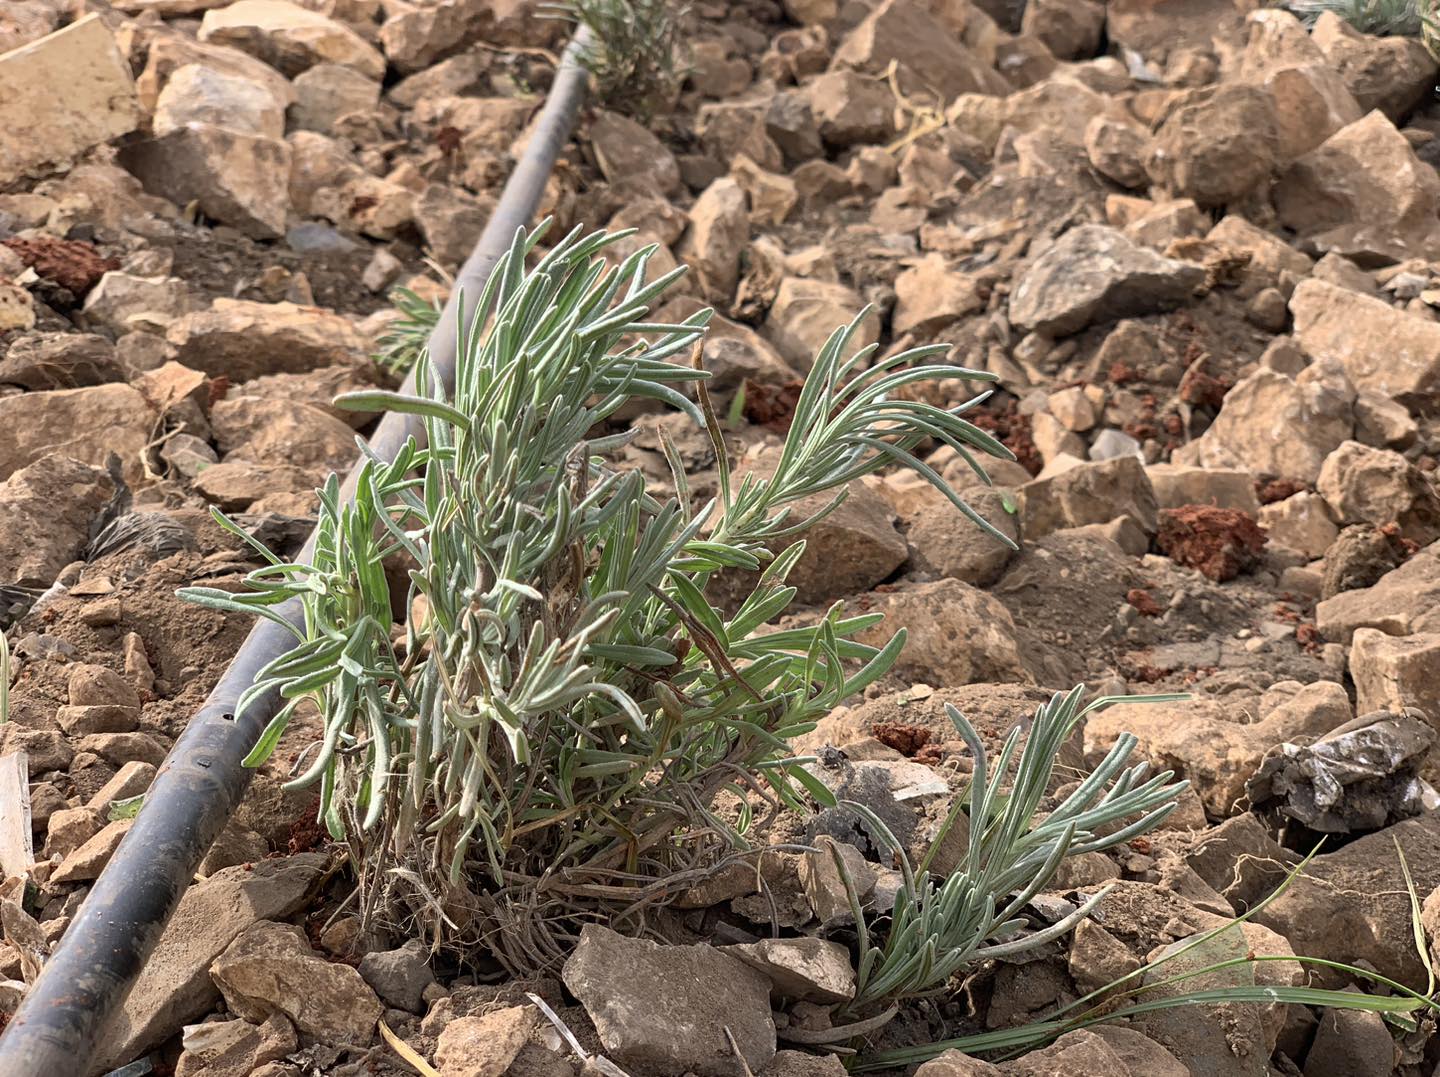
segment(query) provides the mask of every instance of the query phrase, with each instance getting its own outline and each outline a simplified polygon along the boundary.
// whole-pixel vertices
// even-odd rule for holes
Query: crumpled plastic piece
[[[1246,787],[1253,809],[1276,809],[1313,830],[1328,833],[1368,833],[1440,805],[1440,795],[1419,776],[1422,765],[1438,736],[1421,711],[1408,708],[1404,716],[1381,711],[1355,718],[1310,745],[1284,743],[1266,757]]]

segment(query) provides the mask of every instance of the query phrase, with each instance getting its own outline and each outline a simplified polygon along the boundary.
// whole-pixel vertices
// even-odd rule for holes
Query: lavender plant
[[[807,381],[774,475],[733,479],[718,422],[691,361],[710,312],[670,325],[646,321],[647,310],[683,270],[645,284],[649,248],[608,269],[599,253],[619,236],[574,232],[525,269],[539,234],[521,234],[460,326],[456,390],[447,396],[427,373],[417,396],[372,391],[339,398],[342,406],[407,411],[423,418],[426,444],[409,443],[393,462],[368,459],[353,501],[341,501],[336,477],[322,489],[314,563],[288,564],[272,553],[237,594],[196,587],[181,592],[192,601],[274,618],[277,603],[296,598],[305,611],[294,649],[264,669],[245,700],[272,687],[286,700],[246,762],[263,763],[300,707],[318,709],[325,733],[304,755],[292,785],[318,787],[325,824],[350,843],[369,902],[393,893],[450,940],[485,940],[513,968],[543,967],[563,954],[571,916],[587,902],[645,903],[749,840],[757,825],[747,805],[781,806],[829,796],[794,757],[788,742],[891,667],[905,634],[879,649],[853,639],[879,617],[846,615],[838,604],[808,628],[768,629],[796,596],[784,580],[805,550],[793,503],[826,492],[833,510],[851,481],[895,463],[920,471],[975,523],[1005,541],[913,452],[931,439],[952,446],[984,478],[975,453],[1009,456],[1004,446],[962,418],[986,393],[951,411],[896,395],[903,386],[936,379],[987,382],[989,375],[935,362],[944,346],[915,349],[876,361],[874,346],[852,351],[859,318],[827,340]],[[667,443],[675,495],[662,501],[639,473],[617,470],[606,460],[632,433],[597,434],[608,417],[637,396],[668,403],[708,431],[719,466],[719,496],[695,507],[678,451]],[[706,597],[707,583],[720,571],[760,571],[752,594],[727,618]],[[424,609],[393,642],[386,559],[407,558],[411,607]],[[728,789],[745,808],[723,819],[714,803]],[[698,404],[680,389],[698,381]]]

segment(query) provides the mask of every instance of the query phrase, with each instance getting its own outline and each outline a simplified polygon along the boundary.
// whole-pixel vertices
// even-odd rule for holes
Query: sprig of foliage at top
[[[341,405],[411,412],[424,420],[425,446],[410,442],[395,461],[368,460],[353,501],[342,501],[336,477],[322,490],[314,564],[285,563],[273,553],[236,594],[196,587],[182,593],[198,603],[274,617],[277,603],[297,598],[305,612],[294,650],[265,667],[249,695],[274,687],[286,702],[247,761],[264,762],[301,707],[318,709],[324,732],[299,761],[294,786],[318,785],[325,823],[350,842],[369,898],[398,886],[415,914],[450,939],[484,938],[514,967],[536,968],[560,958],[578,908],[652,898],[681,872],[701,870],[749,841],[752,805],[796,805],[830,796],[793,755],[788,741],[890,668],[904,642],[903,632],[881,649],[854,640],[878,615],[845,616],[838,604],[808,628],[770,629],[797,594],[784,580],[803,552],[803,542],[770,552],[808,523],[792,515],[795,501],[827,492],[836,506],[850,481],[897,463],[920,471],[986,530],[996,533],[913,451],[932,439],[953,447],[983,476],[973,451],[1008,457],[1005,447],[961,417],[987,394],[949,411],[896,394],[919,380],[988,381],[989,375],[934,362],[947,348],[926,346],[876,361],[873,345],[850,353],[861,319],[835,331],[814,363],[773,476],[732,478],[719,425],[692,362],[710,312],[677,324],[651,324],[645,314],[683,269],[646,284],[650,247],[609,268],[599,254],[617,235],[573,233],[525,269],[539,234],[520,235],[460,324],[455,392],[441,392],[423,359],[420,396],[370,392],[340,398]],[[606,457],[632,435],[602,432],[604,421],[636,396],[656,399],[686,413],[710,435],[720,466],[719,495],[696,506],[677,450],[666,442],[676,495],[662,500],[639,472],[615,471]],[[727,618],[705,596],[718,571],[761,570],[752,594]],[[408,562],[410,619],[394,644],[386,559]],[[721,817],[714,804],[729,789],[740,814]],[[698,405],[679,389],[699,380]]]
[[[601,104],[645,122],[668,110],[688,69],[680,23],[689,8],[669,0],[571,0],[559,10],[592,31],[591,45],[581,53],[580,61],[592,76],[595,97]]]
[[[377,366],[402,379],[413,368],[439,321],[443,305],[437,300],[427,300],[410,289],[398,288],[390,293],[390,299],[401,316],[389,323],[377,340],[377,348],[374,358]]]
[[[1428,21],[1433,18],[1433,0],[1290,0],[1286,7],[1309,26],[1320,16],[1329,10],[1361,32],[1378,36],[1421,36]]]

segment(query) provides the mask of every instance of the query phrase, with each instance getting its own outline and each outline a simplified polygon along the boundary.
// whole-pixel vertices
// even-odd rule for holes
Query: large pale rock
[[[231,1011],[257,1024],[276,1012],[286,1016],[300,1033],[327,1042],[364,1046],[369,1043],[384,1007],[353,966],[330,962],[315,953],[300,928],[263,919],[246,928],[214,961],[209,971]]]
[[[806,552],[787,579],[788,584],[797,588],[799,601],[811,604],[824,604],[849,596],[887,579],[905,560],[909,549],[895,528],[892,514],[884,500],[858,480],[849,486],[844,503],[801,535],[806,543]],[[793,508],[793,519],[798,522],[824,509],[833,495],[824,494],[803,500]],[[795,539],[780,542],[783,548]]]
[[[1139,246],[1114,229],[1099,225],[1084,225],[1070,230],[1028,265],[1016,281],[1009,305],[1011,321],[1021,328],[1055,337],[1076,332],[1090,324],[1167,310],[1183,305],[1203,282],[1205,273],[1198,265],[1165,258]]]
[[[985,300],[974,278],[958,270],[950,268],[941,254],[932,252],[898,276],[895,282],[896,304],[892,319],[893,331],[898,334],[913,331],[930,331],[985,309]]]
[[[1287,477],[1313,484],[1328,454],[1353,435],[1353,395],[1319,377],[1310,378],[1308,368],[1298,380],[1263,367],[1231,388],[1217,417],[1202,437],[1177,451],[1172,457],[1178,463],[1208,467],[1245,467],[1260,475]]]
[[[167,331],[166,339],[176,350],[175,361],[212,376],[225,375],[234,384],[268,374],[301,372],[332,365],[364,361],[370,344],[346,318],[328,311],[286,303],[273,304],[239,300],[216,299],[211,310],[191,313],[177,320]]]
[[[718,179],[703,191],[689,211],[690,224],[676,251],[678,258],[692,267],[703,294],[713,302],[726,305],[733,299],[739,276],[741,254],[749,240],[749,218],[745,193],[734,179],[727,176]]]
[[[1137,752],[1158,767],[1175,771],[1179,777],[1190,779],[1211,817],[1224,818],[1236,813],[1244,795],[1244,787],[1266,753],[1278,745],[1302,737],[1314,738],[1329,732],[1353,717],[1344,688],[1334,682],[1322,681],[1301,687],[1290,681],[1273,687],[1259,703],[1260,719],[1255,720],[1256,700],[1230,697],[1220,700],[1203,697],[1175,704],[1118,704],[1088,717],[1084,733],[1087,760],[1097,763],[1123,731],[1133,733],[1139,741]]]
[[[637,122],[619,113],[601,110],[591,122],[588,131],[597,163],[608,182],[616,186],[635,184],[652,188],[662,194],[673,194],[680,188],[681,180],[678,165],[673,155],[654,134]]]
[[[379,101],[381,87],[378,81],[369,78],[349,67],[337,64],[321,64],[311,68],[295,79],[296,101],[290,115],[294,126],[300,129],[333,132],[337,120],[348,114],[374,111]]]
[[[318,471],[321,476],[329,470],[341,470],[356,455],[354,432],[348,424],[313,405],[296,400],[271,400],[255,396],[234,394],[214,405],[212,416],[216,444],[229,462],[236,459],[277,467],[292,466]]]
[[[77,388],[124,380],[124,372],[117,359],[114,346],[104,337],[91,333],[58,332],[27,335],[13,340],[0,364],[0,384],[18,386],[33,391]],[[86,303],[101,290],[98,286],[89,293]]]
[[[321,880],[326,858],[321,853],[304,854],[223,869],[186,891],[158,943],[117,1015],[108,1024],[97,1063],[103,1070],[128,1062],[152,1049],[213,1008],[221,995],[208,974],[211,964],[246,928],[258,921],[288,916],[303,907]]]
[[[916,489],[900,499],[891,494],[892,486],[888,483],[885,491],[901,514],[902,528],[910,548],[911,566],[921,572],[953,578],[978,587],[988,586],[998,579],[1014,556],[1015,548],[982,531],[962,515],[948,497],[923,480]],[[977,513],[1018,545],[1020,538],[1018,515],[1003,493],[987,486],[974,485],[959,490],[960,496]]]
[[[835,53],[831,68],[848,67],[882,76],[892,62],[897,65],[901,90],[907,93],[939,94],[941,104],[963,93],[978,92],[1002,95],[1011,87],[992,67],[951,33],[950,29],[919,0],[885,0],[847,36]]]
[[[276,138],[245,133],[201,123],[188,123],[159,137],[125,147],[120,157],[126,168],[144,183],[146,191],[166,198],[182,207],[196,201],[204,214],[262,240],[283,236],[289,209],[288,186],[291,156],[289,144]]]
[[[176,1064],[175,1077],[250,1077],[268,1063],[276,1061],[297,1050],[299,1046],[294,1027],[282,1015],[274,1014],[258,1026],[242,1019],[211,1021],[185,1027],[182,1042],[182,1053]]]
[[[1311,358],[1338,360],[1357,390],[1369,390],[1398,400],[1416,410],[1429,410],[1440,404],[1440,324],[1391,307],[1387,302],[1318,280],[1306,280],[1297,287],[1290,303],[1296,340]]]
[[[1240,254],[1249,255],[1250,260],[1244,268],[1244,275],[1237,290],[1240,296],[1248,298],[1267,288],[1285,288],[1285,294],[1291,294],[1285,284],[1287,277],[1301,279],[1309,275],[1314,262],[1302,252],[1296,250],[1279,237],[1257,227],[1238,214],[1228,214],[1205,235],[1208,242]]]
[[[493,206],[460,189],[439,183],[429,183],[413,202],[414,219],[428,247],[446,269],[458,269],[469,255],[483,230]],[[326,205],[320,198],[316,204]]]
[[[1209,207],[1242,200],[1267,183],[1275,167],[1279,138],[1274,100],[1266,91],[1242,84],[1230,83],[1194,91],[1174,107],[1158,128],[1146,167],[1152,181],[1175,194],[1191,198],[1200,206]]]
[[[774,994],[784,998],[827,1004],[847,1001],[855,996],[856,980],[848,950],[839,943],[816,938],[776,939],[726,947],[724,952],[732,954],[770,978]]]
[[[1418,988],[1426,982],[1427,973],[1416,950],[1408,887],[1395,846],[1402,848],[1418,894],[1429,894],[1440,882],[1440,813],[1431,812],[1353,841],[1331,852],[1321,852],[1295,877],[1285,892],[1256,915],[1255,920],[1283,935],[1298,954],[1353,964],[1368,964],[1383,975]],[[1311,973],[1316,986],[1341,986],[1340,976],[1312,966]]]
[[[52,454],[14,472],[0,486],[0,565],[4,566],[0,583],[43,588],[50,586],[64,567],[79,557],[91,536],[92,527],[116,490],[108,472],[60,454]]]
[[[722,950],[703,945],[665,947],[647,940],[630,940],[604,927],[587,924],[561,975],[568,990],[579,999],[593,1021],[605,1053],[622,1065],[691,1071],[703,1077],[729,1077],[736,1063],[727,1028],[748,1068],[759,1071],[776,1053],[776,1034],[770,1011],[770,981],[765,975]]]
[[[1027,538],[1034,539],[1058,530],[1093,524],[1104,524],[1120,516],[1130,516],[1145,533],[1154,533],[1158,525],[1156,493],[1143,465],[1134,456],[1121,456],[1109,460],[1084,462],[1057,474],[1027,483],[1020,489],[1022,529]]]
[[[241,50],[218,44],[206,44],[175,32],[151,30],[145,68],[137,80],[137,92],[143,107],[153,112],[157,107],[160,95],[168,81],[179,69],[196,64],[216,74],[243,79],[265,88],[269,96],[287,106],[295,100],[295,92],[289,80],[268,64]]]
[[[1338,535],[1339,530],[1323,497],[1306,491],[1301,491],[1288,498],[1261,507],[1258,513],[1258,522],[1265,531],[1269,543],[1296,551],[1311,559],[1322,558]]]
[[[1269,1077],[1268,1061],[1286,1017],[1287,1007],[1282,1004],[1262,1005],[1249,1002],[1222,1002],[1193,1006],[1180,1006],[1145,1014],[1135,1023],[1139,1031],[1185,1060],[1188,1073],[1223,1073],[1231,1077]],[[1247,984],[1282,987],[1301,986],[1307,982],[1305,970],[1297,961],[1264,961],[1251,966],[1204,973],[1207,968],[1227,958],[1244,957],[1247,953],[1269,957],[1294,957],[1294,949],[1274,931],[1257,924],[1243,923],[1197,947],[1197,936],[1180,939],[1153,956],[1169,958],[1165,965],[1147,972],[1141,981],[1148,986],[1147,997],[1177,997],[1193,991],[1218,990]],[[1191,977],[1179,983],[1168,983],[1169,978],[1189,973]]]
[[[896,130],[891,96],[882,84],[853,70],[842,68],[825,73],[810,81],[804,89],[820,136],[826,145],[840,149],[863,143],[879,142],[892,138]]]
[[[798,277],[787,277],[782,279],[764,325],[764,333],[780,352],[797,370],[808,371],[831,334],[850,323],[864,309],[865,303],[854,290],[840,282]],[[880,333],[879,317],[872,309],[864,317],[852,339],[850,351],[876,343]]]
[[[1248,18],[1249,36],[1241,61],[1239,77],[1269,92],[1275,103],[1278,140],[1278,158],[1283,164],[1309,151],[1343,127],[1361,118],[1364,110],[1300,21],[1287,10],[1270,8],[1252,12]]]
[[[203,124],[276,140],[284,139],[286,98],[267,84],[218,68],[197,63],[185,65],[175,70],[160,92],[152,122],[152,131],[157,136],[163,136],[192,123]]]
[[[435,1060],[442,1077],[503,1077],[528,1040],[539,1019],[539,1011],[533,1006],[514,1006],[486,1013],[458,1018],[446,1024],[439,1034],[435,1051]]]
[[[1030,680],[1015,639],[1015,627],[1010,614],[996,598],[957,579],[943,579],[929,583],[904,585],[863,596],[858,603],[860,610],[884,614],[885,620],[857,635],[856,639],[874,646],[883,646],[903,627],[909,635],[894,671],[900,676],[935,685],[953,686],[994,681],[1005,682]]]
[[[1437,63],[1419,40],[1397,36],[1383,37],[1362,33],[1350,25],[1334,11],[1321,12],[1314,26],[1313,37],[1363,109],[1380,109],[1396,124],[1432,93],[1437,74]]]
[[[98,14],[90,14],[61,30],[0,55],[0,189],[21,178],[68,165],[88,148],[136,130],[142,115],[129,65],[108,27]]]
[[[1274,193],[1280,223],[1308,238],[1323,251],[1334,251],[1363,263],[1385,263],[1436,251],[1436,218],[1440,203],[1440,179],[1431,166],[1419,160],[1409,142],[1380,111],[1374,111],[1336,132],[1314,150],[1295,161],[1281,177]]]
[[[251,54],[292,77],[320,63],[334,63],[350,67],[371,79],[381,80],[385,72],[385,58],[353,30],[339,21],[284,0],[238,0],[225,8],[208,10],[203,17],[199,36],[201,41],[233,46]]]
[[[1362,715],[1383,710],[1402,714],[1407,707],[1414,707],[1426,712],[1432,723],[1440,723],[1436,702],[1440,697],[1440,633],[1429,632],[1400,637],[1388,635],[1374,628],[1359,628],[1354,631],[1349,659],[1349,669],[1356,688],[1356,711]]]
[[[142,481],[141,452],[153,435],[156,413],[141,393],[126,384],[109,384],[77,389],[30,393],[0,398],[0,481],[49,453],[60,453],[85,463],[103,466],[111,452],[119,456],[126,482],[135,483]]]
[[[1189,505],[1202,505],[1233,509],[1255,516],[1261,511],[1254,487],[1254,476],[1249,470],[1238,468],[1206,468],[1174,463],[1160,463],[1144,469],[1154,491],[1157,505],[1162,509],[1171,509]]]
[[[1105,6],[1095,0],[1081,0],[1077,3],[1068,3],[1061,0],[1033,0],[1026,4],[1022,21],[1022,32],[1043,42],[1055,57],[1062,60],[1088,59],[1096,54],[1105,23]]]
[[[1320,602],[1316,609],[1316,625],[1326,640],[1348,644],[1356,629],[1364,627],[1376,628],[1391,635],[1403,636],[1421,632],[1440,632],[1440,546],[1432,544],[1383,576],[1372,586],[1344,591]]]
[[[1348,441],[1341,444],[1326,460],[1318,479],[1317,489],[1340,524],[1369,523],[1379,526],[1398,524],[1402,536],[1424,545],[1440,536],[1440,501],[1429,478],[1398,452],[1367,446],[1355,441]]]
[[[142,277],[119,271],[106,272],[87,295],[83,309],[87,324],[107,328],[117,336],[139,329],[167,325],[176,318],[199,307],[200,300],[182,279],[167,277]]]

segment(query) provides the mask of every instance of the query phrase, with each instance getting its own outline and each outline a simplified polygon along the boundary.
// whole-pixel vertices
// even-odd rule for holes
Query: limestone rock
[[[309,69],[294,80],[296,100],[290,114],[294,127],[332,134],[337,120],[348,113],[373,111],[378,104],[381,90],[380,84],[349,67],[338,64],[321,64]]]
[[[875,75],[883,75],[892,62],[897,64],[902,92],[940,94],[942,103],[960,94],[974,92],[1003,94],[1010,88],[1003,78],[974,52],[953,35],[940,19],[918,0],[885,0],[842,41],[835,53],[831,68],[849,67]]]
[[[924,483],[908,507],[899,509],[913,567],[920,571],[957,579],[977,587],[986,587],[998,579],[1014,555],[1014,548],[980,530],[962,516],[949,499],[928,483]],[[1017,514],[1008,510],[1005,496],[991,487],[976,485],[958,491],[968,505],[1018,545],[1020,537]]]
[[[1395,849],[1397,842],[1403,850],[1418,893],[1430,893],[1440,882],[1440,813],[1432,812],[1357,839],[1333,851],[1319,853],[1281,896],[1258,913],[1255,920],[1285,936],[1296,953],[1348,963],[1367,963],[1383,975],[1407,984],[1424,984],[1427,974],[1415,949],[1407,887]],[[1334,977],[1320,970],[1311,971],[1316,986],[1339,986]]]
[[[1079,331],[1090,324],[1167,310],[1184,304],[1204,280],[1204,270],[1193,264],[1168,259],[1136,245],[1114,229],[1099,225],[1084,225],[1070,230],[1029,264],[1016,281],[1009,305],[1011,321],[1023,329],[1057,337]]]
[[[1148,533],[1153,533],[1158,525],[1156,494],[1143,466],[1135,457],[1123,456],[1108,460],[1086,462],[1048,478],[1037,478],[1020,489],[1022,529],[1027,538],[1034,539],[1060,529],[1105,523],[1119,516],[1130,516]]]
[[[840,150],[857,144],[881,142],[894,136],[893,102],[887,90],[878,82],[852,70],[842,69],[828,72],[811,81],[806,87],[809,103],[821,137],[826,145]]]
[[[424,1010],[422,996],[426,988],[437,982],[428,964],[428,949],[422,940],[413,940],[394,950],[366,953],[357,968],[361,976],[385,1003],[417,1014]]]
[[[1333,12],[1323,12],[1314,24],[1313,37],[1363,109],[1380,109],[1396,124],[1431,93],[1437,74],[1437,63],[1419,40],[1397,36],[1383,37],[1361,33]]]
[[[1152,181],[1176,194],[1191,198],[1201,207],[1211,207],[1241,200],[1267,183],[1276,165],[1279,140],[1274,100],[1265,91],[1235,82],[1193,91],[1175,106],[1158,128],[1146,167]]]
[[[859,609],[884,614],[885,620],[857,635],[858,641],[883,647],[901,627],[907,629],[908,641],[894,669],[899,676],[926,683],[951,686],[996,681],[1026,681],[1030,678],[1017,647],[1015,627],[1010,614],[999,601],[987,593],[954,579],[944,579],[928,583],[898,585],[892,590],[874,592],[859,599]]]
[[[206,1022],[185,1027],[181,1055],[176,1066],[175,1077],[250,1077],[268,1062],[276,1061],[297,1050],[299,1046],[294,1027],[279,1013],[273,1014],[258,1026],[242,1019]]]
[[[1340,532],[1323,497],[1306,491],[1301,491],[1281,501],[1262,506],[1258,514],[1258,522],[1265,530],[1270,543],[1296,551],[1311,559],[1323,557]]]
[[[49,587],[62,569],[80,556],[90,537],[92,525],[115,493],[115,485],[106,471],[61,454],[50,454],[12,473],[0,486],[0,564],[5,565],[0,583],[43,588]]]
[[[1306,1057],[1305,1077],[1385,1077],[1394,1071],[1399,1053],[1388,1025],[1378,1013],[1337,1008],[1327,1008],[1322,1011],[1314,1040]]]
[[[141,481],[140,452],[151,438],[156,415],[141,393],[126,384],[108,384],[78,389],[28,393],[0,398],[0,481],[52,452],[69,456],[83,463],[103,466],[111,452],[120,457],[127,482]]]
[[[1238,214],[1228,214],[1207,233],[1206,241],[1239,254],[1249,255],[1249,261],[1243,271],[1244,276],[1237,290],[1242,297],[1248,297],[1266,289],[1280,287],[1288,275],[1301,280],[1310,274],[1313,264],[1312,260],[1302,252],[1296,250],[1279,237],[1257,227]]]
[[[766,939],[759,942],[725,947],[723,952],[732,954],[770,978],[774,995],[793,1000],[829,1004],[847,1001],[854,997],[856,982],[848,950],[840,944],[823,939],[805,937],[794,939]]]
[[[0,189],[19,179],[69,164],[87,149],[136,130],[142,114],[128,63],[109,28],[98,14],[90,14],[66,27],[0,55]]]
[[[257,1024],[277,1012],[288,1018],[300,1033],[328,1042],[368,1045],[383,1009],[377,997],[352,966],[333,964],[316,955],[301,931],[291,925],[262,920],[246,927],[212,963],[209,971],[231,1011]]]
[[[83,309],[87,324],[103,327],[118,335],[152,326],[165,326],[174,319],[199,307],[198,299],[182,279],[167,277],[142,277],[118,271],[106,272],[88,294]]]
[[[1157,505],[1162,509],[1172,509],[1187,505],[1207,505],[1237,510],[1255,516],[1261,511],[1255,492],[1254,477],[1248,470],[1237,468],[1206,468],[1174,463],[1146,466],[1145,472],[1154,491]]]
[[[440,1032],[435,1051],[435,1060],[442,1077],[500,1077],[508,1071],[538,1022],[540,1014],[533,1005],[509,1007],[483,1014],[460,1017],[447,1023]]]
[[[1010,1077],[1069,1077],[1074,1074],[1105,1074],[1117,1077],[1182,1077],[1191,1071],[1164,1047],[1131,1028],[1101,1027],[1069,1032],[1050,1045],[1003,1064],[997,1072]],[[946,1073],[937,1073],[933,1077],[947,1077]]]
[[[776,1034],[770,1011],[770,983],[767,977],[731,955],[708,946],[662,946],[647,940],[631,940],[601,926],[587,924],[561,975],[569,991],[579,999],[594,1023],[605,1053],[622,1065],[686,1069],[704,1077],[729,1077],[736,1060],[724,1030],[728,1028],[741,1055],[750,1068],[757,1071],[775,1056]]]
[[[949,268],[944,257],[937,252],[926,255],[915,265],[901,273],[895,282],[897,300],[893,318],[893,331],[898,334],[914,331],[927,332],[985,309],[985,301],[975,280],[965,273]]]
[[[120,155],[123,164],[149,191],[182,206],[196,201],[204,214],[259,239],[272,239],[284,234],[289,207],[287,182],[290,170],[290,147],[286,142],[262,135],[249,134],[202,123],[187,123],[156,138],[127,146]]]
[[[680,260],[691,265],[703,293],[711,301],[727,306],[734,296],[739,277],[740,257],[749,239],[749,219],[744,191],[735,180],[727,176],[717,180],[704,190],[690,209],[690,225],[676,252]]]
[[[1352,396],[1307,371],[1297,380],[1267,368],[1261,368],[1231,388],[1215,421],[1201,438],[1173,454],[1175,462],[1208,467],[1246,467],[1259,474],[1293,478],[1311,484],[1317,479],[1326,456],[1353,435]]]
[[[1364,627],[1354,630],[1349,658],[1349,669],[1356,688],[1356,710],[1361,715],[1383,710],[1402,714],[1406,707],[1416,707],[1427,713],[1433,722],[1440,719],[1440,714],[1435,714],[1435,701],[1440,698],[1440,633],[1426,632],[1405,636],[1392,636],[1373,628]]]
[[[1192,782],[1210,816],[1222,819],[1234,814],[1244,794],[1244,786],[1266,753],[1278,745],[1300,737],[1316,737],[1329,732],[1352,717],[1348,698],[1339,684],[1323,681],[1301,687],[1289,681],[1289,699],[1274,687],[1262,702],[1271,704],[1256,722],[1254,701],[1200,698],[1179,704],[1118,704],[1089,717],[1085,729],[1086,759],[1098,761],[1122,732],[1131,732],[1139,739],[1138,753],[1160,768],[1169,769]]]
[[[414,220],[429,248],[433,250],[441,264],[448,268],[458,268],[468,257],[489,219],[491,206],[461,190],[438,183],[429,183],[413,202]]]
[[[36,323],[35,303],[29,291],[23,287],[6,281],[0,281],[0,332],[7,332],[11,330],[27,330],[33,328]]]
[[[1367,522],[1379,526],[1398,523],[1401,536],[1425,545],[1440,536],[1440,501],[1429,478],[1399,453],[1347,440],[1328,456],[1318,478],[1317,489],[1340,524]]]
[[[653,188],[658,193],[666,195],[675,193],[681,185],[680,171],[674,157],[655,135],[635,121],[618,113],[601,110],[591,122],[588,132],[597,163],[608,182],[618,186],[637,184]]]
[[[341,64],[377,81],[384,77],[386,61],[377,50],[342,22],[284,0],[238,0],[226,7],[207,11],[203,18],[199,36],[201,41],[233,46],[259,58],[292,78],[317,64],[326,63]]]
[[[225,375],[234,384],[268,374],[301,372],[322,367],[366,360],[370,344],[347,319],[334,313],[288,303],[262,303],[245,300],[216,299],[210,310],[185,315],[172,324],[165,337],[176,350],[175,361],[212,376]]]
[[[764,333],[787,361],[799,371],[808,371],[831,334],[837,329],[847,325],[863,310],[864,302],[850,287],[838,282],[799,277],[785,277],[781,281],[764,326]],[[877,342],[880,334],[880,321],[873,309],[861,322],[851,342],[850,352]]]
[[[1440,324],[1393,308],[1388,303],[1319,280],[1306,280],[1297,287],[1291,301],[1296,341],[1313,359],[1337,359],[1358,391],[1370,390],[1419,409],[1433,405],[1440,393]]]
[[[1276,186],[1276,209],[1282,224],[1309,239],[1320,249],[1373,263],[1395,261],[1437,250],[1436,218],[1440,205],[1440,179],[1433,168],[1419,160],[1409,142],[1382,113],[1375,111],[1339,130],[1318,147],[1293,163]]]
[[[158,95],[151,128],[155,136],[161,137],[192,123],[218,127],[241,133],[276,140],[284,139],[287,98],[267,84],[221,68],[193,62],[175,69]]]
[[[999,1077],[1004,1071],[992,1063],[966,1055],[956,1049],[951,1049],[924,1063],[916,1071],[916,1077]]]
[[[1106,116],[1094,116],[1085,128],[1084,137],[1087,156],[1093,167],[1105,177],[1126,188],[1140,188],[1148,181],[1144,165],[1148,150],[1148,137],[1135,126]]]
[[[1286,1006],[1225,1002],[1193,1007],[1178,1007],[1146,1014],[1136,1021],[1137,1030],[1167,1048],[1176,1056],[1184,1059],[1191,1072],[1221,1072],[1239,1077],[1268,1077],[1268,1061],[1285,1018]],[[1285,957],[1295,954],[1284,938],[1259,924],[1245,923],[1202,946],[1184,950],[1196,937],[1179,939],[1154,956],[1171,958],[1163,967],[1148,972],[1143,979],[1155,997],[1174,997],[1193,990],[1215,990],[1250,982],[1270,986],[1299,986],[1307,982],[1305,970],[1298,961],[1266,961],[1248,969],[1223,970],[1192,977],[1181,984],[1162,984],[1168,977],[1196,972],[1222,960],[1252,954]]]
[[[1077,3],[1068,3],[1057,0],[1039,0],[1026,5],[1021,25],[1022,33],[1032,36],[1042,42],[1056,58],[1063,60],[1088,59],[1096,54],[1105,24],[1105,7],[1096,0],[1081,0]]]

